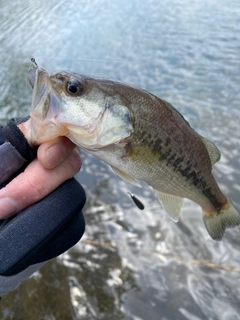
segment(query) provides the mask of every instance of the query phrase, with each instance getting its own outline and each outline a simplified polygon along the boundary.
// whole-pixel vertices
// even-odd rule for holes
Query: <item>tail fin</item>
[[[237,226],[240,225],[240,214],[229,201],[221,210],[214,215],[210,215],[204,214],[203,218],[205,225],[206,228],[209,234],[214,240],[218,241],[222,240],[224,233],[226,228],[232,228]]]

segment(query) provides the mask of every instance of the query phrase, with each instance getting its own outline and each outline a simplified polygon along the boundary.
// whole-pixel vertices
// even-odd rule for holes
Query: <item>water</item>
[[[62,0],[42,1],[12,1],[0,0],[0,122],[5,123],[9,118],[28,114],[31,100],[31,89],[27,81],[27,71],[33,56],[40,66],[50,71],[57,71],[62,69],[124,81],[144,88],[170,102],[181,112],[196,130],[218,146],[222,154],[221,162],[215,166],[214,173],[221,188],[240,211],[240,129],[240,92],[240,6],[239,1],[208,0],[198,1],[183,0],[115,1],[96,0],[82,1],[73,0],[68,2]],[[239,229],[229,231],[221,243],[211,241],[203,225],[200,208],[189,201],[185,200],[180,222],[176,224],[165,214],[149,189],[138,189],[120,181],[106,166],[87,154],[83,154],[83,168],[76,178],[86,187],[88,199],[84,212],[87,224],[85,236],[76,246],[58,258],[50,262],[15,291],[4,297],[0,304],[1,319],[67,319],[186,320],[240,320],[240,269]],[[146,206],[142,212],[135,207],[126,191],[134,192]]]

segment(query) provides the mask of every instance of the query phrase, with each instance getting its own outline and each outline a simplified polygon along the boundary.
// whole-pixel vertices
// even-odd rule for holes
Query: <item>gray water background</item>
[[[5,123],[10,118],[29,114],[31,98],[31,89],[26,79],[31,57],[35,57],[39,65],[49,71],[67,70],[124,81],[143,88],[172,103],[198,132],[215,143],[222,152],[221,161],[215,165],[214,174],[222,190],[240,210],[240,89],[240,2],[220,0],[150,0],[146,1],[128,0],[115,1],[97,0],[88,1],[38,0],[12,1],[0,0],[0,123]],[[150,189],[139,189],[122,182],[103,164],[91,156],[82,153],[83,167],[77,178],[87,190],[88,201],[84,210],[87,226],[84,238],[72,249],[47,264],[30,279],[0,301],[0,319],[45,319],[162,320],[233,320],[240,319],[240,270],[235,268],[240,268],[240,229],[228,230],[223,241],[218,243],[210,239],[203,225],[200,207],[185,200],[179,224],[175,224],[162,209]],[[146,206],[143,212],[134,206],[126,191],[134,192]]]

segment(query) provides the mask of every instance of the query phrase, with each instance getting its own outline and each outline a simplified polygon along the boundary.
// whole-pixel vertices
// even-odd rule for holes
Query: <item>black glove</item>
[[[14,289],[25,279],[38,269],[48,260],[54,258],[67,250],[80,240],[84,232],[85,226],[84,218],[81,212],[86,200],[85,193],[81,185],[73,178],[64,183],[42,200],[10,218],[4,220],[0,220],[0,296]],[[0,129],[0,188],[5,185],[24,169],[36,157],[36,151],[29,146],[25,138],[16,125],[16,121],[12,120],[7,126]]]

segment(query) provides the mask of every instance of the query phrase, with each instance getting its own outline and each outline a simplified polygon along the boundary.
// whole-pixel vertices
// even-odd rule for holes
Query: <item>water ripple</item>
[[[85,0],[67,2],[62,0],[42,1],[8,1],[0,0],[1,7],[0,16],[0,121],[4,124],[9,118],[28,114],[31,100],[31,90],[27,80],[27,73],[31,56],[35,57],[39,65],[50,71],[65,69],[125,81],[148,90],[173,104],[186,118],[197,131],[214,142],[221,150],[222,160],[214,166],[214,174],[222,189],[240,210],[239,196],[240,188],[240,116],[239,99],[240,34],[239,29],[240,13],[239,0],[228,2],[221,0],[206,1],[174,0],[125,1]],[[240,266],[239,229],[228,231],[222,243],[213,242],[207,234],[203,224],[200,208],[186,199],[179,224],[174,224],[162,209],[150,188],[139,189],[119,180],[108,167],[87,154],[82,153],[83,167],[76,177],[87,190],[88,200],[84,210],[87,225],[84,237],[77,245],[58,259],[48,263],[40,272],[40,277],[31,278],[1,302],[0,313],[3,319],[61,319],[127,319],[131,320],[148,319],[155,320],[176,319],[181,320],[238,319],[240,311],[239,273],[234,270]],[[126,191],[136,194],[145,205],[144,213],[134,206]],[[225,271],[214,266],[230,267]]]

